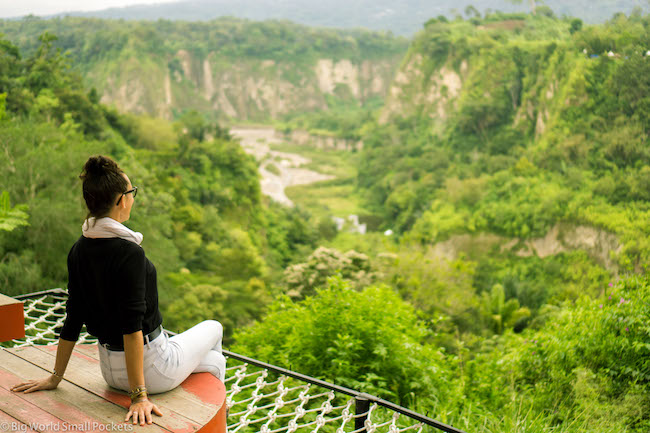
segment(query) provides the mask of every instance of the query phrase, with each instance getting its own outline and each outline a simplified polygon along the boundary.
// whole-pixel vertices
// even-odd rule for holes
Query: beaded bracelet
[[[57,369],[53,369],[53,373],[52,374],[58,378],[62,380],[63,379],[63,375],[58,374],[56,370]]]
[[[136,402],[136,400],[138,400],[142,397],[147,398],[147,394],[146,391],[143,391],[135,395],[131,396],[131,399],[132,403]]]
[[[147,396],[147,392],[146,387],[142,386],[143,387],[137,387],[128,393],[130,397],[132,402],[139,398],[143,396],[145,397]]]

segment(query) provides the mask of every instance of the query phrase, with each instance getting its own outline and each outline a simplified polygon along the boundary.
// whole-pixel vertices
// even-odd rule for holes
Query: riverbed
[[[261,189],[262,193],[269,196],[274,200],[288,206],[294,206],[293,202],[286,196],[285,188],[296,185],[303,185],[333,179],[334,177],[302,167],[312,161],[308,158],[292,153],[271,150],[270,144],[286,142],[276,137],[276,132],[274,128],[256,127],[232,127],[230,133],[233,137],[239,139],[244,150],[255,157],[259,164],[259,170],[261,177]],[[275,166],[273,170],[270,165]]]

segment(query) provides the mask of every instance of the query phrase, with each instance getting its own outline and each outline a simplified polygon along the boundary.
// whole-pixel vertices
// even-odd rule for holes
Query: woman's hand
[[[54,375],[50,375],[49,377],[39,380],[32,380],[18,384],[12,387],[10,391],[19,392],[30,393],[35,391],[55,389],[62,379]]]
[[[163,416],[162,412],[160,411],[158,407],[146,398],[133,402],[132,402],[128,413],[125,419],[127,422],[132,415],[133,424],[137,424],[139,419],[141,425],[145,425],[145,420],[147,424],[152,424],[152,418],[151,414],[152,412],[159,416]]]

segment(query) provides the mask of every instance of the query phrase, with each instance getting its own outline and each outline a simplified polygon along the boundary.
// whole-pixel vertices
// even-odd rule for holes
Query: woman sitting
[[[128,177],[111,158],[96,155],[87,161],[80,176],[83,182],[83,194],[89,213],[82,227],[82,235],[72,247],[68,256],[68,297],[66,305],[66,317],[60,335],[55,364],[54,373],[47,378],[21,383],[13,387],[12,391],[30,392],[56,388],[61,380],[84,323],[88,332],[98,339],[101,373],[109,386],[131,393],[131,405],[124,421],[132,419],[134,424],[152,423],[152,412],[162,417],[160,410],[146,396],[168,391],[178,386],[193,372],[209,372],[223,382],[226,364],[221,347],[223,328],[217,320],[206,320],[186,331],[170,338],[162,328],[162,317],[158,305],[156,270],[140,245],[143,239],[142,234],[131,230],[122,224],[129,219],[138,188],[133,186]]]

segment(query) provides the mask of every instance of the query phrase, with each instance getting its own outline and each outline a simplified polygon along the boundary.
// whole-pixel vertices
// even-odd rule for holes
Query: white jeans
[[[149,394],[161,393],[173,389],[183,382],[191,373],[208,372],[212,374],[223,382],[225,378],[226,361],[221,348],[223,328],[219,322],[214,320],[206,320],[185,331],[170,338],[164,331],[155,339],[149,343],[145,341],[143,359],[145,385]],[[103,377],[109,386],[129,392],[130,391],[124,351],[111,351],[98,344],[101,370]]]

